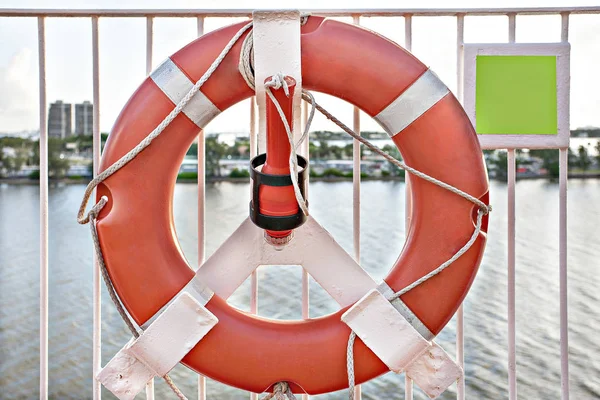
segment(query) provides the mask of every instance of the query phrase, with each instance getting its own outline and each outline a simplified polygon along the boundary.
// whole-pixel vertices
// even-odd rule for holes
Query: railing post
[[[407,233],[410,225],[412,210],[412,198],[410,186],[410,173],[405,173],[405,231]],[[405,46],[406,50],[411,51],[412,49],[412,15],[407,14],[404,16],[405,26]],[[413,400],[413,381],[405,373],[405,400]]]
[[[205,197],[205,171],[206,167],[205,160],[205,134],[204,129],[201,129],[197,137],[197,174],[198,196],[198,202],[197,206],[198,214],[198,244],[197,248],[198,254],[198,268],[202,265],[205,259]],[[206,400],[206,378],[199,374],[197,380],[198,396],[198,400]],[[205,18],[202,16],[197,16],[197,37],[204,35],[204,26]]]
[[[462,86],[463,82],[463,55],[464,33],[464,14],[458,14],[457,17],[457,95],[458,99],[462,104],[463,98],[463,90]],[[457,362],[464,371],[464,308],[462,303],[457,310],[456,331],[456,354]],[[463,376],[457,381],[457,398],[460,400],[465,400],[465,377],[463,371]]]
[[[257,124],[256,117],[256,111],[257,107],[254,95],[250,100],[250,158],[255,157],[258,153],[257,135],[256,128]],[[251,274],[250,293],[250,312],[254,314],[258,314],[258,276],[256,268]],[[250,393],[250,400],[258,400],[258,394],[254,393]]]
[[[569,356],[568,333],[568,307],[567,284],[567,201],[568,156],[568,147],[560,149],[559,160],[559,269],[560,281],[559,285],[560,301],[560,343],[561,365],[561,400],[568,400],[570,396],[569,391]],[[561,32],[561,38],[562,42],[568,42],[569,32],[569,13],[562,13],[561,16],[562,27]]]
[[[508,242],[507,257],[508,264],[507,277],[507,296],[508,340],[508,369],[509,391],[509,400],[517,400],[516,346],[516,257],[515,252],[516,230],[515,188],[516,182],[516,160],[515,149],[507,149],[507,164],[508,208],[507,213],[508,227],[507,238]],[[515,43],[516,37],[516,14],[512,13],[508,15],[508,35],[510,43]]]
[[[41,16],[38,19],[38,47],[39,69],[39,127],[40,135],[39,140],[40,174],[40,292],[40,398],[46,400],[48,396],[48,157],[47,124],[46,87],[45,46],[45,17]]]
[[[153,17],[149,15],[146,19],[146,75],[149,76],[152,70],[153,56]],[[154,389],[154,378],[146,386],[146,400],[154,400],[155,396]]]
[[[99,121],[100,96],[99,95],[99,41],[98,16],[93,16],[91,20],[92,24],[93,86],[93,172],[94,178],[98,173],[101,150],[101,137]],[[94,400],[100,400],[101,396],[101,385],[95,378],[101,367],[101,281],[100,270],[97,258],[94,251],[93,284],[93,342],[92,346],[93,352],[93,396]]]

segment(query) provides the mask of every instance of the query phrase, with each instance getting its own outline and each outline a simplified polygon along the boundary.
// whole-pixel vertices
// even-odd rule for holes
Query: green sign
[[[557,115],[556,56],[514,56],[492,55],[487,56],[479,55],[476,60],[476,132],[482,134],[557,134],[558,127]]]

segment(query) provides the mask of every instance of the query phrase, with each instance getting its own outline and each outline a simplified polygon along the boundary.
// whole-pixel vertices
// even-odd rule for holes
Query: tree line
[[[39,166],[39,141],[16,137],[2,137],[0,141],[0,176],[4,172],[9,174],[20,171],[23,166]],[[50,177],[63,177],[70,167],[69,155],[75,151],[84,157],[91,159],[93,143],[92,136],[73,136],[65,139],[48,138],[48,162]],[[219,162],[223,159],[250,159],[250,143],[247,137],[237,138],[231,146],[218,140],[218,135],[207,135],[205,141],[206,158],[205,159],[207,176],[220,176],[221,170]],[[351,140],[341,146],[333,145],[329,141],[339,141],[348,137],[342,132],[319,131],[312,133],[309,145],[309,156],[313,161],[351,159],[353,155],[353,145]],[[600,141],[596,143],[597,156],[591,156],[585,146],[581,146],[575,151],[569,150],[569,170],[577,172],[587,172],[595,163],[600,170]],[[559,150],[530,150],[529,155],[542,160],[543,168],[547,170],[550,177],[557,177],[559,172]],[[496,171],[500,178],[507,175],[507,153],[502,151],[485,150],[488,166]],[[401,154],[394,145],[384,145],[383,150],[397,159],[401,159]],[[517,150],[516,167],[528,164],[522,150]],[[370,139],[380,139],[388,137],[379,132],[363,132],[362,135]],[[197,144],[193,143],[187,152],[187,156],[197,156],[198,150]],[[373,156],[362,144],[360,150],[361,158]],[[101,145],[105,144],[108,134],[103,133]],[[238,171],[239,174],[245,175],[244,171]]]

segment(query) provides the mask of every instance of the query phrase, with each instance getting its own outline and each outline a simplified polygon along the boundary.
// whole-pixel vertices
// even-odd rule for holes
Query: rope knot
[[[276,90],[283,88],[286,97],[289,97],[289,87],[287,82],[283,73],[279,72],[271,77],[271,79],[265,83],[265,88],[272,88]]]
[[[274,383],[273,388],[273,392],[264,397],[262,400],[268,400],[272,399],[279,400],[297,400],[290,388],[288,383],[284,381]]]
[[[108,200],[107,196],[102,196],[100,200],[92,207],[85,218],[79,219],[77,220],[81,224],[85,224],[89,222],[93,221],[97,218],[99,214],[106,204],[107,204]]]
[[[480,210],[484,216],[487,215],[492,212],[492,206],[490,205],[485,205],[480,207]]]

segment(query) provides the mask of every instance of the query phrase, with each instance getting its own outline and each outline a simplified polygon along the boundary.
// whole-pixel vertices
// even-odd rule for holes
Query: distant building
[[[85,101],[80,104],[75,104],[75,135],[92,135],[93,131],[93,105],[89,101]]]
[[[72,121],[71,104],[62,102],[60,100],[50,104],[48,119],[48,133],[49,137],[64,138],[72,135],[72,126],[71,119]]]

